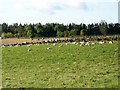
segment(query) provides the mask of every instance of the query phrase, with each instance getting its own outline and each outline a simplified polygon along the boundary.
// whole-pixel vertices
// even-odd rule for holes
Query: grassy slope
[[[58,87],[60,88],[65,87],[69,88],[86,87],[92,88],[90,87],[117,87],[118,83],[117,72],[118,72],[117,47],[118,49],[117,42],[111,45],[106,43],[107,44],[100,45],[98,44],[94,46],[84,46],[80,47],[79,45],[69,45],[61,47],[50,45],[41,45],[37,46],[35,45],[31,46],[32,50],[33,51],[27,52],[28,48],[27,46],[15,47],[10,48],[10,47],[3,48],[3,87],[33,87],[37,88],[48,87],[56,88]],[[47,46],[48,48],[49,46],[53,48],[51,50],[47,50]]]

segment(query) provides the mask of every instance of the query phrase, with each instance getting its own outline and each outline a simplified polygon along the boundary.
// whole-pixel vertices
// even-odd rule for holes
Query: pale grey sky
[[[102,20],[104,20],[109,23],[114,23],[118,22],[118,1],[120,0],[0,0],[0,21],[1,23],[5,22],[9,24],[16,23],[36,23],[41,22],[42,24],[55,22],[67,24],[72,22],[77,24],[82,23],[98,23]]]

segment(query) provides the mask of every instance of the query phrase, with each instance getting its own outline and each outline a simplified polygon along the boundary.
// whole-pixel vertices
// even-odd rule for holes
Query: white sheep
[[[76,44],[76,42],[71,43],[74,44]]]
[[[91,45],[95,45],[94,41],[93,43],[92,41]]]
[[[53,43],[53,46],[56,46],[56,43]]]
[[[9,47],[13,47],[11,44]]]
[[[65,43],[65,45],[68,45],[68,43]]]
[[[33,44],[28,44],[27,47],[29,47]]]
[[[16,45],[14,46],[16,47],[20,47],[20,45],[18,44]]]
[[[31,51],[33,49],[29,48],[28,51]]]
[[[3,45],[1,47],[3,48],[7,46]]]
[[[102,41],[100,41],[99,44],[104,44],[104,42]]]
[[[85,45],[88,46],[90,45],[89,42],[86,42]]]
[[[49,43],[46,44],[49,45]]]
[[[109,44],[112,44],[113,42],[114,41],[109,41]]]
[[[86,44],[84,42],[80,42],[80,46],[84,46]]]
[[[79,43],[83,45],[85,43],[86,42],[81,42]]]
[[[56,42],[59,40],[55,39]]]
[[[83,46],[81,43],[80,46]]]
[[[53,48],[49,47],[46,49],[49,50]]]
[[[26,42],[22,42],[25,44],[27,44],[27,41],[24,41]]]
[[[77,46],[79,43],[76,43]]]

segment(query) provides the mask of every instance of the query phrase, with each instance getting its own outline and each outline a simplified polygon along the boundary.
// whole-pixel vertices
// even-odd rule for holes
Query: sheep
[[[94,41],[93,43],[92,41],[91,45],[95,45]]]
[[[77,46],[79,43],[76,43]]]
[[[106,42],[100,41],[99,44],[104,44]]]
[[[22,46],[20,44],[16,44],[15,47],[17,47]]]
[[[28,47],[28,51],[31,51],[33,49],[29,48]]]
[[[80,44],[84,44],[84,42],[80,42]]]
[[[25,42],[22,43],[27,44],[26,40]]]
[[[86,42],[85,45],[88,46],[91,44],[88,42]]]
[[[39,44],[36,43],[36,45],[40,46],[39,45]]]
[[[86,44],[84,42],[80,42],[80,46],[84,46]]]
[[[9,45],[9,47],[13,47],[13,45]]]
[[[80,46],[83,46],[81,43]]]
[[[56,43],[53,43],[53,46],[56,46]]]
[[[5,45],[0,46],[3,48],[7,46]]]
[[[33,44],[28,44],[27,47],[29,47]]]
[[[68,43],[65,43],[65,45],[68,45]]]
[[[48,45],[49,45],[49,43],[45,44]]]
[[[46,49],[49,50],[53,48],[49,47]]]
[[[53,40],[48,40],[47,43],[51,43],[52,41]]]
[[[56,43],[58,40],[59,39],[55,39]]]
[[[109,44],[112,44],[113,42],[114,41],[109,41]]]
[[[74,44],[76,44],[76,42],[71,43]]]

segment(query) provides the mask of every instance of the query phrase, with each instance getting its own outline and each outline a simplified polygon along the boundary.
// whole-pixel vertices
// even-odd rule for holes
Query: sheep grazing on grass
[[[53,48],[49,47],[46,49],[49,50]]]
[[[65,43],[65,45],[68,45],[68,43]]]
[[[91,45],[95,45],[97,43],[92,42]]]
[[[80,42],[80,46],[84,46],[86,44],[84,42]]]
[[[31,51],[33,49],[29,48],[28,47],[28,51]]]
[[[91,44],[88,42],[86,42],[85,45],[88,46]]]
[[[81,43],[80,46],[83,46]]]
[[[22,42],[25,44],[27,44],[27,41],[24,41],[26,42]]]
[[[59,39],[55,39],[56,43],[58,40]]]
[[[16,47],[20,47],[22,45],[18,44],[16,45],[14,46]]]
[[[39,44],[37,42],[35,45],[39,46]]]
[[[5,45],[4,43],[1,47],[3,48],[7,46]]]
[[[53,43],[53,46],[56,46],[56,43]]]
[[[99,44],[104,44],[106,42],[100,41]]]
[[[71,43],[74,44],[76,44],[76,42]]]
[[[109,41],[109,44],[112,44],[113,42],[114,41]]]
[[[9,47],[13,47],[13,45],[9,45]]]
[[[62,44],[58,47],[62,47],[64,45]]]
[[[79,43],[76,43],[77,46]]]
[[[33,44],[28,44],[27,47],[29,47]]]
[[[45,44],[48,45],[49,45],[49,43]]]
[[[86,42],[80,42],[80,44],[84,44]]]

